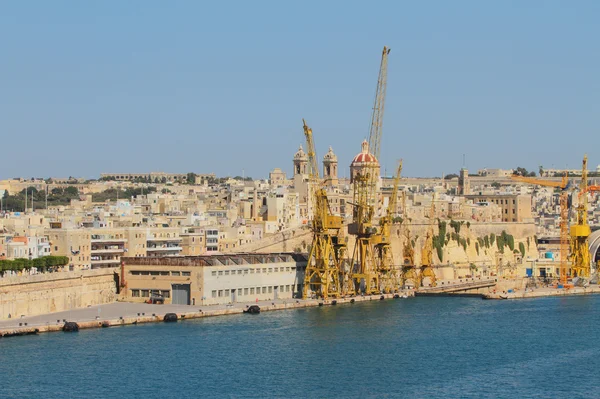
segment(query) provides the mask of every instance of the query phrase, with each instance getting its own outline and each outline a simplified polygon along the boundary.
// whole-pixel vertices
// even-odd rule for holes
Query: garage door
[[[172,284],[172,304],[190,305],[190,284]]]

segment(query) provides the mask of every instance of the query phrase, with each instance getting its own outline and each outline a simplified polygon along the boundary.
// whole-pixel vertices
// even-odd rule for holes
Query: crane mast
[[[550,181],[516,175],[511,176],[511,180],[547,187],[552,187],[560,189],[561,191],[559,199],[560,207],[560,265],[559,269],[560,273],[559,281],[563,285],[567,283],[567,261],[569,249],[568,207],[568,194],[567,190],[568,184],[568,176],[566,173],[560,182]]]
[[[369,147],[373,155],[379,160],[380,158],[380,151],[385,104],[385,100],[387,87],[387,74],[388,54],[390,53],[390,49],[384,46],[382,54],[374,105],[370,129],[369,140]]]
[[[421,265],[419,279],[419,285],[423,285],[424,278],[430,278],[430,286],[436,286],[436,278],[433,266],[433,239],[434,231],[435,209],[435,197],[433,195],[430,210],[429,219],[429,227],[422,252]]]
[[[579,277],[590,278],[590,260],[591,258],[589,250],[588,239],[591,233],[591,229],[587,221],[588,203],[587,199],[588,185],[587,160],[587,155],[583,157],[582,170],[582,174],[580,186],[580,193],[585,194],[580,197],[578,206],[576,208],[576,224],[570,227],[571,247],[571,255],[573,274]]]
[[[380,228],[381,234],[374,237],[375,247],[376,269],[379,275],[380,281],[380,286],[383,292],[388,293],[394,292],[398,290],[400,286],[400,282],[399,271],[394,263],[393,254],[391,244],[391,230],[393,223],[393,218],[397,211],[397,203],[399,183],[402,169],[402,159],[398,164],[392,191],[386,213],[380,220]],[[380,238],[378,241],[376,237]]]
[[[335,216],[331,214],[326,191],[320,179],[316,154],[312,131],[303,119],[303,127],[307,145],[309,174],[308,190],[313,209],[313,217],[311,225],[313,237],[305,274],[303,289],[303,298],[314,296],[324,299],[331,297],[336,297],[340,295],[340,260],[339,255],[344,244],[338,243],[339,233],[342,226],[341,216]]]
[[[381,242],[381,233],[374,224],[374,218],[377,207],[377,184],[379,177],[380,166],[378,160],[381,141],[387,80],[387,58],[391,49],[383,48],[369,135],[369,142],[362,142],[362,160],[361,170],[353,177],[354,189],[353,208],[353,221],[349,228],[349,233],[356,236],[348,280],[344,282],[344,289],[346,293],[353,294],[360,292],[373,294],[381,292],[380,279],[381,272],[377,265],[375,250],[375,244]]]

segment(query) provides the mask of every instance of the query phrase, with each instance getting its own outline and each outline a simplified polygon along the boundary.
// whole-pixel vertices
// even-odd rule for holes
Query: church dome
[[[323,161],[328,162],[338,162],[337,157],[333,151],[331,146],[330,146],[328,151],[323,158]]]
[[[361,145],[361,152],[355,156],[350,166],[364,166],[367,164],[377,164],[378,166],[378,161],[374,155],[369,152],[369,146],[368,141],[364,140]]]
[[[304,151],[302,145],[300,145],[299,149],[294,156],[294,160],[303,161],[308,161],[308,157],[306,153]]]

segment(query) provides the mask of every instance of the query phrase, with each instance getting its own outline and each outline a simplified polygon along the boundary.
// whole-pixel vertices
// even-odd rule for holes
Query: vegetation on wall
[[[17,271],[28,270],[34,267],[41,271],[45,272],[47,269],[55,267],[64,266],[69,263],[69,258],[65,256],[46,256],[33,259],[20,258],[13,260],[0,260],[0,272],[9,271]]]
[[[523,242],[520,242],[519,245],[519,249],[523,257],[525,257],[525,252],[526,254],[525,247],[525,246]]]

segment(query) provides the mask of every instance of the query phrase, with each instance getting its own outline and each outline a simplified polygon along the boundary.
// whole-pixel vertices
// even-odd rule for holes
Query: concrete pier
[[[536,298],[554,296],[568,296],[579,295],[600,294],[600,286],[596,285],[592,285],[587,287],[560,288],[546,287],[521,289],[510,292],[504,292],[497,290],[483,295],[483,299],[519,299]]]
[[[352,300],[359,302],[380,300],[381,295],[372,295],[323,300],[304,300],[300,299],[263,301],[225,305],[198,306],[180,305],[165,305],[138,303],[118,302],[103,305],[91,306],[86,308],[43,315],[19,318],[0,321],[0,337],[5,337],[58,331],[62,331],[63,326],[66,321],[78,323],[80,329],[110,327],[157,322],[163,322],[163,318],[166,313],[175,313],[180,320],[236,314],[241,314],[248,307],[252,305],[260,305],[261,312],[323,306],[333,306],[335,300],[335,305],[350,304]],[[412,291],[401,292],[400,295],[410,297],[415,295]],[[383,295],[386,300],[393,299],[393,294]]]

